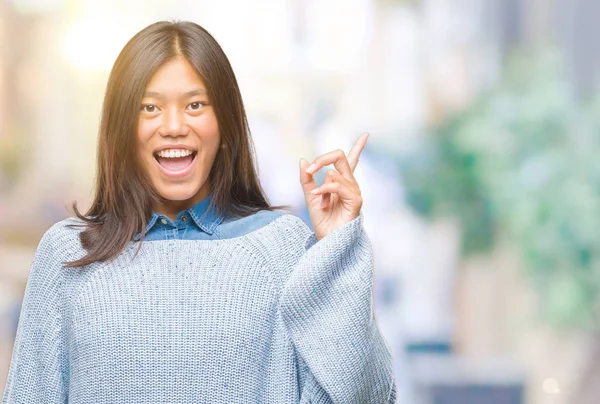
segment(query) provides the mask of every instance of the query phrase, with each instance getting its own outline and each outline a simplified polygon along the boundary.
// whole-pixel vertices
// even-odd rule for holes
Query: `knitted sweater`
[[[363,227],[361,215],[318,241],[305,223],[294,215],[285,214],[265,226],[239,237],[219,240],[176,240],[144,241],[137,255],[138,242],[131,241],[120,255],[111,261],[77,268],[63,268],[61,262],[84,256],[77,233],[82,230],[65,227],[69,223],[78,223],[80,219],[70,218],[54,224],[44,235],[38,246],[28,279],[2,403],[226,403],[230,404],[267,403],[363,403],[388,404],[397,401],[391,351],[378,328],[372,302],[373,258],[370,242]]]

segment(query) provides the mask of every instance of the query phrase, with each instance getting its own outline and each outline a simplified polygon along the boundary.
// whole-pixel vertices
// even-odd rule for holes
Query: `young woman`
[[[41,239],[29,275],[2,403],[325,403],[395,403],[396,391],[391,352],[379,331],[372,305],[373,252],[362,223],[360,190],[353,173],[367,138],[363,134],[347,157],[341,149],[317,157],[311,165],[301,159],[299,175],[314,232],[301,219],[270,206],[261,189],[252,157],[252,142],[237,82],[224,52],[207,31],[192,22],[158,22],[135,34],[119,55],[109,77],[100,127],[96,192],[92,206],[85,215],[79,213],[52,226]],[[332,163],[324,184],[317,188],[312,174]]]

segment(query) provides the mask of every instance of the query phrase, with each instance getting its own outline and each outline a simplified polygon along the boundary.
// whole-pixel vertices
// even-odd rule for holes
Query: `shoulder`
[[[80,230],[74,229],[68,226],[76,224],[81,224],[83,230],[84,222],[76,218],[68,218],[55,223],[45,231],[39,242],[29,271],[27,284],[29,289],[36,290],[35,294],[39,293],[44,296],[52,296],[55,288],[60,288],[61,282],[66,279],[65,276],[69,271],[63,268],[65,262],[71,261],[77,257],[81,250],[78,234]]]
[[[304,220],[295,215],[278,211],[268,211],[264,210],[242,219],[238,219],[238,222],[246,221],[255,230],[245,233],[244,237],[235,238],[234,242],[240,244],[255,257],[259,257],[270,269],[270,273],[273,278],[273,282],[278,285],[283,285],[297,263],[306,252],[316,241],[314,234]]]
[[[226,216],[218,228],[219,234],[222,238],[232,238],[251,234],[256,232],[261,233],[266,233],[279,230],[283,227],[290,226],[296,227],[300,225],[301,219],[289,214],[279,211],[262,210],[244,217]]]
[[[279,231],[284,231],[288,233],[294,233],[304,237],[309,235],[311,231],[307,224],[299,217],[293,214],[287,213],[280,213],[276,221],[276,226],[274,226],[274,230]]]
[[[86,225],[84,221],[75,217],[69,217],[55,223],[48,229],[44,233],[38,245],[37,249],[36,256],[52,256],[59,255],[64,258],[64,257],[77,254],[81,249],[81,245],[79,237],[79,233],[84,230]]]
[[[301,254],[313,244],[314,234],[307,224],[299,217],[293,214],[281,212],[266,211],[262,211],[252,216],[256,216],[253,220],[255,231],[252,232],[251,238],[259,240],[261,245],[266,249],[278,254]]]
[[[308,227],[302,219],[292,214],[279,211],[261,210],[245,217],[225,217],[221,225],[222,228],[243,228],[243,233],[247,234],[263,228],[266,231],[281,231],[282,229],[296,231],[310,231]]]

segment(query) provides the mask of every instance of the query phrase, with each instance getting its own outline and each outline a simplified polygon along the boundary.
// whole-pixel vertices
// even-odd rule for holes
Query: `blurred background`
[[[190,19],[210,30],[230,58],[242,91],[256,147],[261,180],[272,204],[290,204],[309,225],[298,177],[298,162],[341,147],[348,152],[362,131],[371,134],[355,174],[363,192],[365,227],[373,245],[375,261],[374,301],[379,326],[394,354],[399,403],[430,404],[588,404],[600,402],[600,197],[600,99],[598,95],[600,3],[594,0],[224,0],[143,1],[0,0],[0,386],[4,387],[23,293],[34,252],[43,233],[54,223],[68,216],[69,202],[76,201],[85,213],[93,194],[96,143],[103,93],[112,63],[127,40],[146,25],[161,19]]]

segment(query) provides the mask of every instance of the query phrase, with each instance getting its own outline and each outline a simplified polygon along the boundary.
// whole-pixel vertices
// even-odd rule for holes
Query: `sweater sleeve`
[[[67,367],[64,348],[64,328],[62,322],[61,308],[62,269],[60,264],[61,250],[57,245],[52,228],[45,233],[40,242],[31,265],[20,313],[10,366],[2,400],[2,404],[31,403],[41,404],[48,403],[66,403],[68,394]]]
[[[280,303],[281,316],[299,357],[302,384],[300,403],[354,403],[390,404],[396,402],[396,389],[391,351],[379,330],[373,308],[373,256],[370,242],[363,228],[362,215],[317,241],[313,232],[307,240],[307,249],[298,261],[283,288]]]

